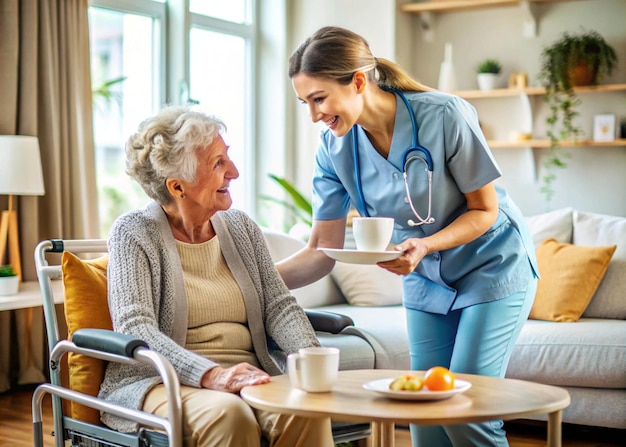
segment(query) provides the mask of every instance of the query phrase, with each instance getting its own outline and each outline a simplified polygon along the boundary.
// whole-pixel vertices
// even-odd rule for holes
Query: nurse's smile
[[[335,116],[330,119],[325,121],[325,123],[329,129],[333,130],[337,125],[339,118],[338,116]]]

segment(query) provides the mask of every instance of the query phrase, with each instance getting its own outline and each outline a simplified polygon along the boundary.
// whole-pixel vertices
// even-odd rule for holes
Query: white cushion
[[[321,306],[344,303],[345,301],[336,285],[330,276],[329,274],[319,280],[304,287],[290,291],[302,308],[313,308]],[[277,262],[293,254],[305,246],[305,242],[282,233],[274,232],[268,230],[264,230],[264,234],[272,260]]]
[[[376,265],[368,265],[350,264],[337,262],[331,274],[336,283],[347,301],[351,304],[357,306],[385,306],[402,304],[402,283],[401,276],[392,273]]]
[[[583,314],[584,317],[601,318],[626,319],[626,218],[595,213],[575,211],[573,218],[573,243],[577,245],[592,246],[599,246],[616,244],[617,247],[610,262],[605,275],[589,305]]]
[[[528,227],[531,233],[535,248],[548,239],[553,239],[563,243],[572,243],[573,208],[568,207],[533,216],[529,216],[525,218]]]

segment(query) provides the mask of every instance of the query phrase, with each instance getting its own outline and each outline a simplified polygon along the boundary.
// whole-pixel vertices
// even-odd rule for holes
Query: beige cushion
[[[113,329],[107,299],[107,274],[108,254],[93,260],[83,261],[75,255],[69,252],[64,252],[62,259],[63,280],[65,291],[65,303],[64,307],[69,339],[77,329],[84,328]],[[70,352],[68,358],[70,389],[97,397],[105,372],[106,362],[101,360]],[[99,411],[71,401],[71,417],[94,424],[100,424],[100,416]]]
[[[548,239],[537,248],[537,259],[541,277],[539,281],[534,303],[530,313],[530,319],[546,320],[562,322],[567,321],[577,321],[582,315],[603,278],[610,260],[617,246],[588,247],[558,242],[553,239]]]
[[[331,274],[336,283],[344,296],[349,303],[356,306],[380,306],[397,305],[402,303],[402,283],[401,276],[392,273],[376,265],[368,265],[350,264],[337,262]]]

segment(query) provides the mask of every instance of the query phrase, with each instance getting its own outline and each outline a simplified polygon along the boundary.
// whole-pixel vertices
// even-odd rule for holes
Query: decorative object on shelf
[[[567,167],[565,160],[570,154],[564,151],[559,142],[563,140],[572,140],[575,144],[582,133],[582,129],[573,122],[577,115],[576,107],[581,103],[573,90],[573,86],[588,85],[597,85],[605,75],[610,74],[617,64],[617,56],[615,51],[598,32],[592,30],[576,34],[564,33],[559,40],[543,50],[541,67],[538,78],[546,90],[545,100],[549,105],[549,113],[546,119],[548,137],[550,141],[549,152],[543,164],[545,172],[542,178],[543,184],[539,190],[545,194],[546,200],[550,201],[554,193],[552,185],[556,177],[555,169]]]
[[[2,212],[2,217],[0,223],[0,264],[4,264],[7,236],[9,244],[9,261],[21,282],[22,277],[21,270],[21,259],[19,243],[17,213],[14,207],[14,195],[45,195],[44,186],[38,139],[32,136],[9,135],[0,137],[0,158],[2,162],[0,166],[0,195],[9,195],[8,202],[8,209]]]
[[[489,91],[498,87],[498,83],[500,79],[500,75],[502,68],[501,64],[495,59],[485,59],[477,65],[477,79],[480,91]]]
[[[444,53],[444,59],[440,66],[440,70],[438,82],[438,90],[442,91],[447,92],[453,91],[457,89],[456,84],[456,80],[452,58],[452,43],[446,43]]]
[[[508,88],[513,89],[526,89],[528,86],[528,78],[526,72],[521,72],[517,73],[513,73],[509,75],[508,82]]]
[[[594,125],[593,140],[601,142],[612,141],[615,139],[616,125],[616,116],[613,114],[601,114],[594,117]]]
[[[11,265],[0,265],[0,296],[16,295],[19,290],[19,278],[16,273],[13,269]]]

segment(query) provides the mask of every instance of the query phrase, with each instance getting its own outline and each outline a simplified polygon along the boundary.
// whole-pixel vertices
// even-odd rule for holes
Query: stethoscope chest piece
[[[404,151],[403,158],[403,177],[406,195],[404,200],[410,207],[417,221],[410,219],[406,223],[411,226],[419,226],[425,224],[431,224],[435,222],[435,218],[431,216],[432,206],[432,192],[433,164],[431,154],[427,149],[421,146],[411,146]],[[425,165],[428,179],[428,208],[426,217],[423,219],[416,209],[411,198],[408,175],[409,165],[418,160]]]

